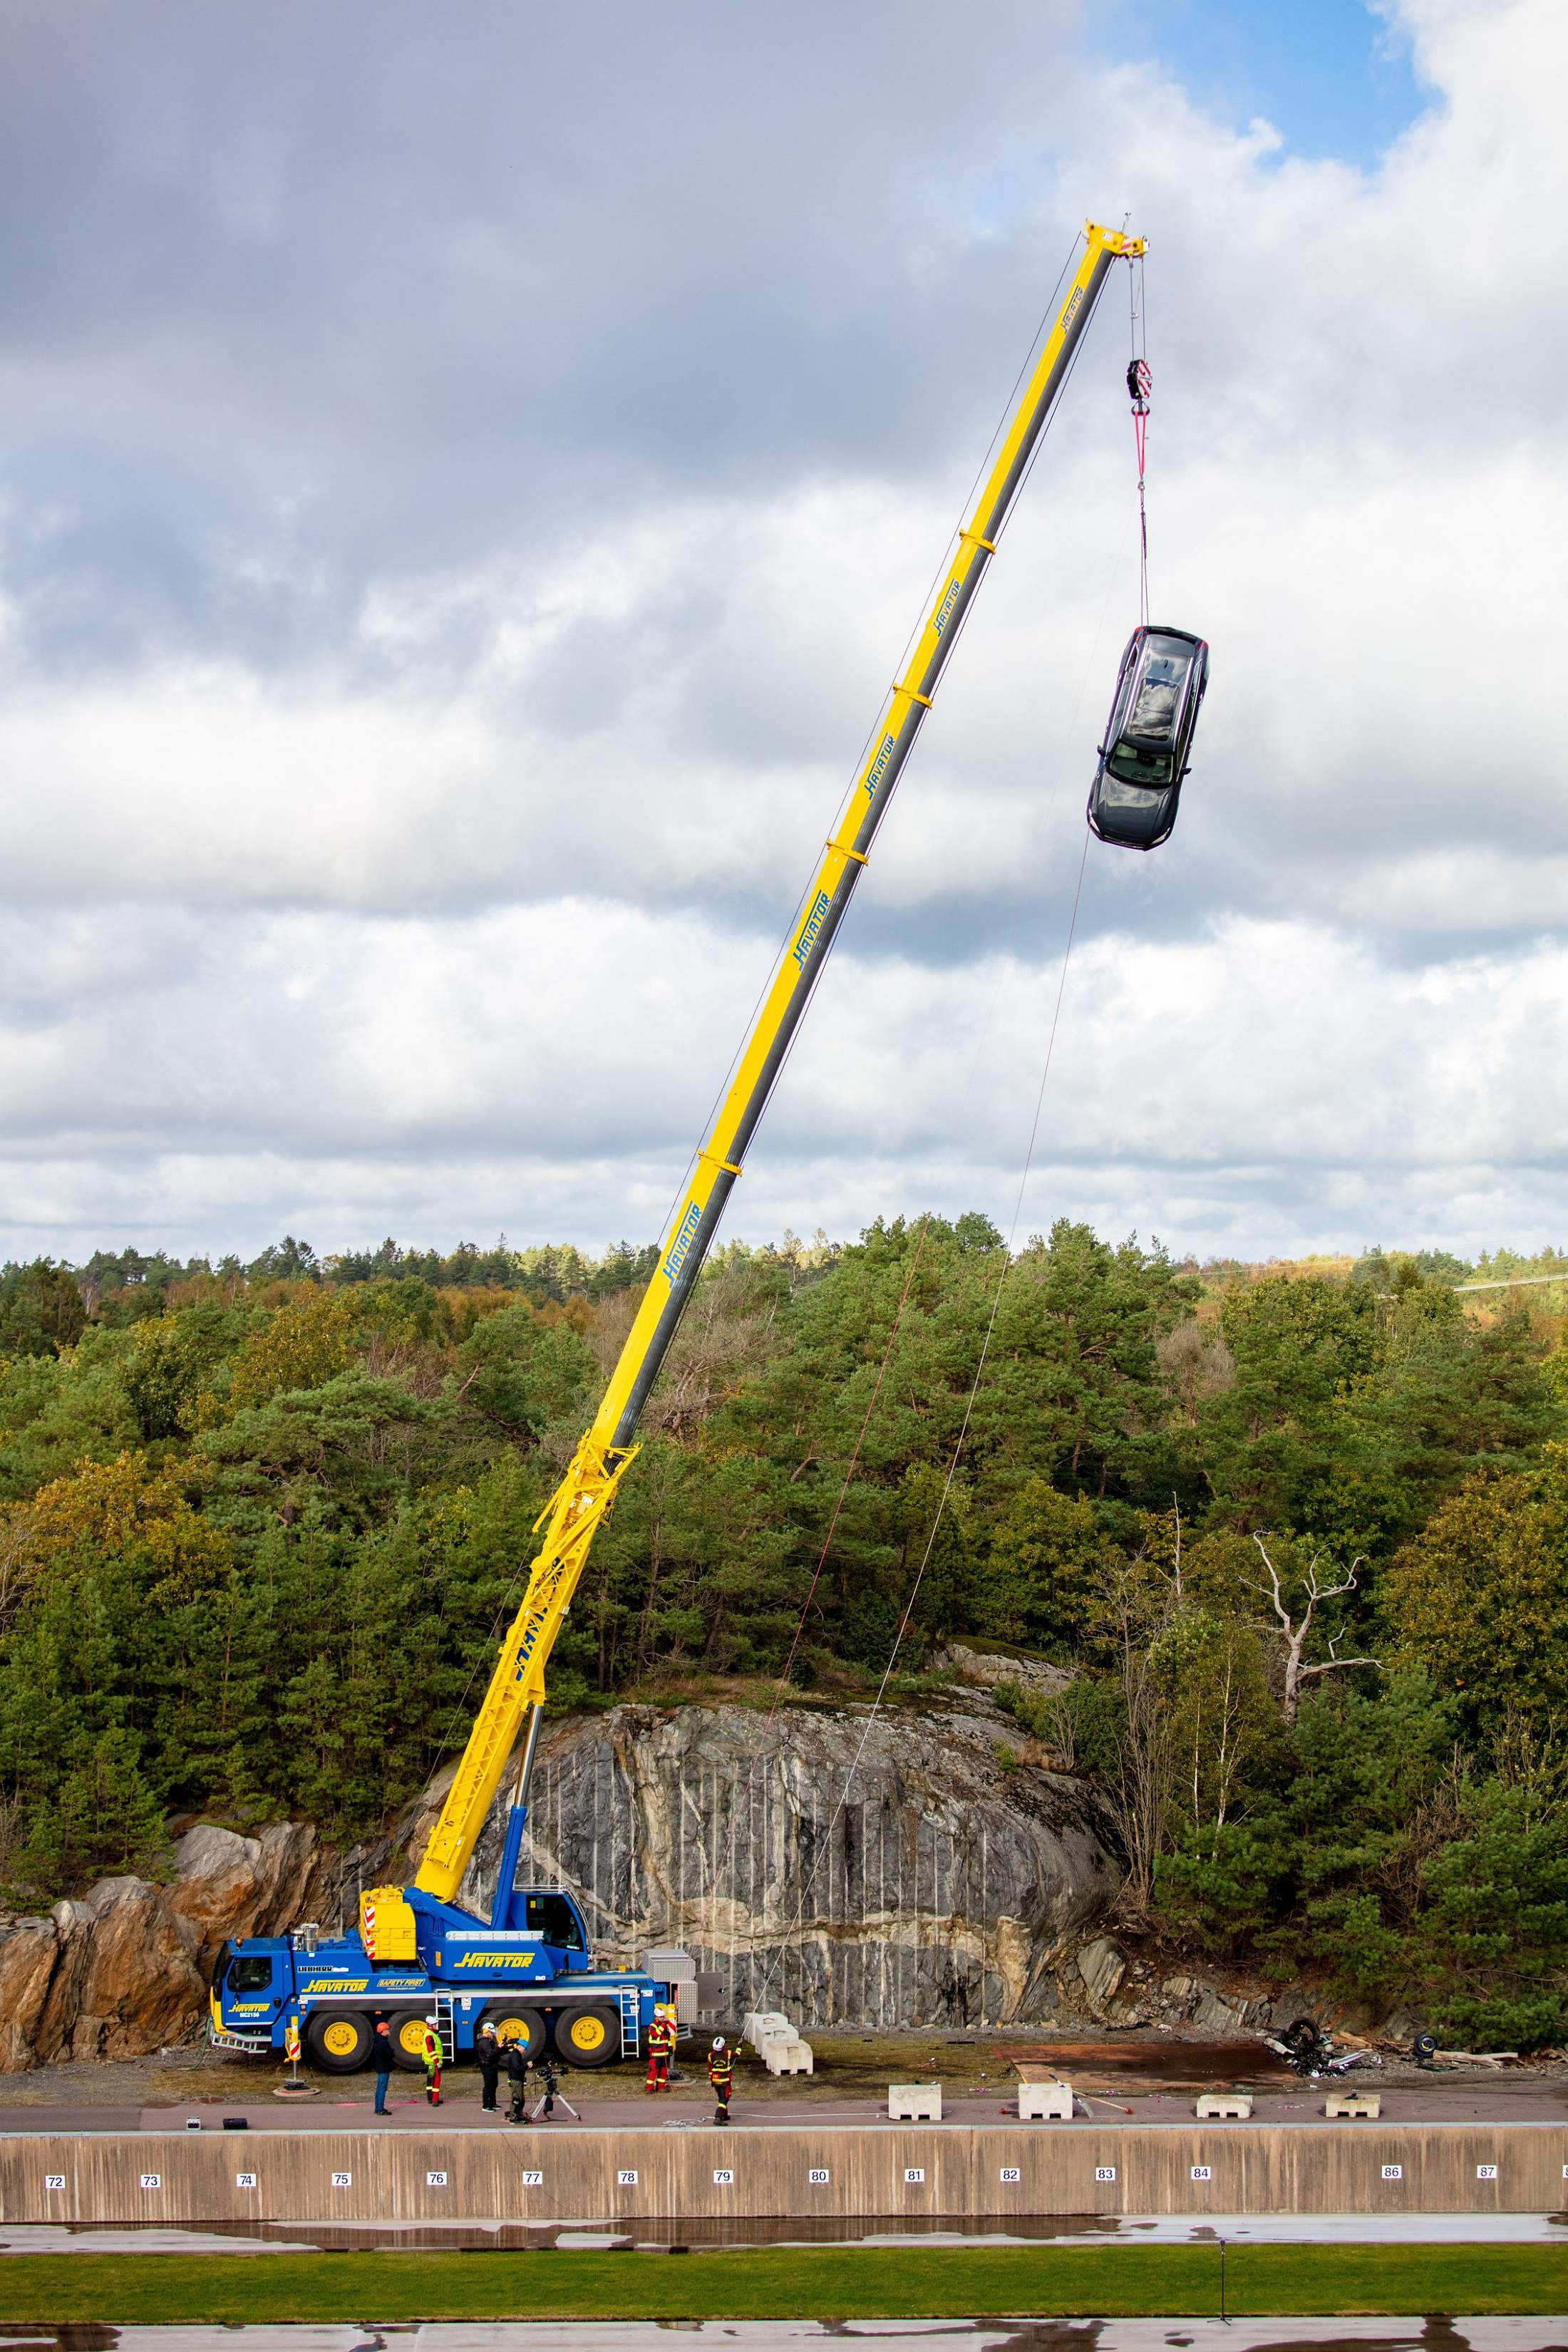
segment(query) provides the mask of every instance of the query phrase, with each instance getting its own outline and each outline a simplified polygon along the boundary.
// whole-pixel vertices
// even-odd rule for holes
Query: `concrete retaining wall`
[[[1360,2126],[1110,2128],[1063,2126],[583,2131],[498,2134],[464,2132],[20,2135],[0,2137],[0,2222],[37,2222],[583,2221],[625,2228],[644,2220],[1032,2214],[1550,2212],[1563,2210],[1568,2126]]]

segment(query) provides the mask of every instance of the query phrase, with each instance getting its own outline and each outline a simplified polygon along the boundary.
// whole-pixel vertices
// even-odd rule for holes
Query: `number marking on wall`
[[[258,2175],[253,2171],[242,2171],[236,2174],[236,2188],[242,2189],[256,2189],[258,2185]]]
[[[808,2182],[812,2185],[827,2185],[830,2179],[830,2171],[825,2168],[814,2168],[808,2170]]]
[[[733,2185],[734,2177],[733,2169],[715,2169],[712,2178],[714,2186],[726,2187]]]
[[[1206,2181],[1212,2179],[1212,2168],[1206,2166],[1193,2166],[1191,2169],[1191,2179],[1194,2181]]]
[[[1495,2164],[1480,2164],[1476,2167],[1476,2179],[1482,2180],[1496,2180],[1499,2176],[1499,2167]]]
[[[334,2189],[346,2189],[352,2186],[353,2180],[352,2171],[333,2171],[331,2176],[331,2185]]]
[[[1021,2179],[1021,2168],[1015,2167],[1004,2167],[1000,2168],[999,2179],[1003,2184],[1018,2184]]]
[[[906,2168],[903,2175],[906,2185],[921,2185],[924,2183],[925,2178],[924,2168]]]
[[[426,2172],[426,2187],[435,2188],[446,2188],[448,2184],[448,2174],[444,2170]]]
[[[543,2185],[544,2176],[542,2169],[525,2169],[521,2176],[522,2185],[526,2187],[540,2187]]]
[[[1403,2177],[1403,2166],[1398,2164],[1385,2164],[1381,2167],[1382,2178],[1386,2181],[1401,2180]]]
[[[1097,2167],[1094,2177],[1097,2183],[1114,2183],[1117,2179],[1117,2170],[1115,2167]],[[1195,2171],[1194,2177],[1200,2177]]]
[[[44,2184],[47,2191],[63,2190],[66,2186],[66,2176],[62,2174],[46,2174]]]
[[[635,2169],[621,2168],[617,2172],[617,2184],[622,2187],[633,2187],[638,2184],[638,2172]]]
[[[140,2176],[141,2188],[144,2190],[153,2190],[160,2189],[162,2186],[162,2175],[157,2173],[144,2173]]]

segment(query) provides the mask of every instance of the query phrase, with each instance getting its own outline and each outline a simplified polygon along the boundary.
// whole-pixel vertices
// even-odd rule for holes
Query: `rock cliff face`
[[[925,1714],[786,1707],[772,1717],[740,1707],[618,1708],[605,1717],[550,1726],[542,1742],[521,1877],[569,1885],[581,1900],[597,1951],[623,1965],[651,1947],[680,1944],[724,1979],[727,2012],[779,2005],[804,2021],[893,2025],[1030,2021],[1054,2013],[1057,1969],[1114,1900],[1121,1877],[1103,1816],[1088,1785],[1016,1759],[1017,1729],[973,1693]],[[505,1798],[494,1807],[460,1899],[488,1911],[504,1827]]]
[[[139,2056],[186,2037],[206,2010],[206,1985],[222,1942],[230,1935],[275,1932],[295,1920],[317,1854],[315,1832],[306,1824],[279,1824],[252,1840],[210,1825],[198,1825],[175,1843],[176,1880],[163,1886],[129,1876],[99,1882],[81,1899],[62,1901],[46,1916],[0,1918],[0,2071],[14,2072],[59,2060]]]
[[[773,1715],[742,1707],[630,1708],[547,1727],[533,1787],[532,1833],[519,1875],[571,1887],[582,1902],[596,1950],[611,1964],[635,1962],[648,1948],[681,1944],[723,1979],[727,2013],[780,2005],[806,2021],[901,2025],[1030,2021],[1055,2013],[1059,1973],[1111,1906],[1121,1876],[1089,1787],[1016,1758],[1020,1734],[981,1692],[969,1691],[924,1714],[787,1707]],[[212,1969],[226,1937],[277,1932],[310,1916],[331,1927],[354,1922],[359,1886],[405,1875],[421,1854],[444,1789],[439,1783],[388,1838],[342,1855],[322,1849],[309,1824],[279,1824],[254,1840],[203,1824],[178,1841],[174,1885],[110,1879],[39,1918],[0,1918],[0,2070],[16,2071],[58,2059],[142,2055],[200,2030]],[[460,1899],[488,1914],[504,1829],[506,1796],[493,1808]]]

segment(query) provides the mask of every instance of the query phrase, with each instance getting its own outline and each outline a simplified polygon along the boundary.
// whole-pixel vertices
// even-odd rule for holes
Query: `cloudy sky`
[[[1080,11],[1070,0],[795,0],[788,9],[644,0],[9,0],[0,39],[0,1255],[79,1255],[99,1244],[248,1253],[289,1228],[316,1244],[653,1237],[1078,227],[1087,214],[1146,233],[1153,610],[1211,638],[1214,677],[1176,836],[1148,859],[1092,845],[1024,1229],[1066,1212],[1202,1254],[1568,1240],[1568,739],[1549,716],[1563,680],[1566,13],[1556,0],[1147,0]],[[1074,893],[1093,751],[1136,600],[1126,272],[1119,272],[895,804],[731,1213],[751,1240],[934,1206],[1010,1220]]]

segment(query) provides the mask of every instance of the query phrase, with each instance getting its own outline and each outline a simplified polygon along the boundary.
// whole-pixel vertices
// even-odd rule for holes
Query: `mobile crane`
[[[1143,240],[1087,222],[1082,252],[916,641],[805,897],[715,1117],[693,1159],[654,1273],[596,1413],[533,1531],[543,1538],[432,1836],[410,1885],[373,1888],[361,1895],[358,1932],[324,1939],[314,1927],[226,1945],[211,1994],[212,2039],[228,2049],[279,2050],[295,2029],[318,2066],[345,2074],[368,2062],[374,2014],[389,2014],[397,2062],[416,2067],[426,2018],[434,2015],[450,2059],[470,2051],[481,2023],[586,2068],[639,2050],[657,2005],[671,2003],[682,2026],[694,2021],[699,1994],[694,1963],[684,1953],[650,1954],[643,1970],[596,1969],[582,1913],[568,1892],[515,1885],[543,1706],[547,1663],[596,1535],[636,1455],[635,1427],[715,1235],[721,1215],[963,622],[1112,267],[1144,252]],[[522,1746],[489,1920],[458,1906],[457,1894],[521,1733]]]

